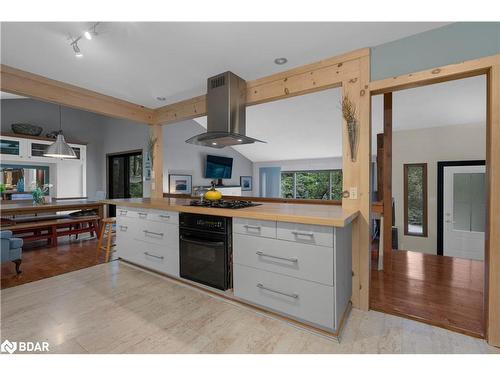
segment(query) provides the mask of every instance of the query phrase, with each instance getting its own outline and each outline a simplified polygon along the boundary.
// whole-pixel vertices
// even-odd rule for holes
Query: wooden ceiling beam
[[[88,111],[112,117],[134,121],[139,123],[148,124],[152,123],[154,111],[148,108],[109,96],[68,84],[4,65],[0,65],[0,85],[1,91],[29,97],[44,101]]]
[[[247,82],[247,106],[250,106],[317,91],[340,86],[345,79],[354,75],[359,71],[359,58],[369,56],[369,49],[361,49],[356,51],[295,68],[255,80]],[[155,110],[155,123],[167,124],[187,120],[206,115],[206,94],[197,97],[164,106]]]

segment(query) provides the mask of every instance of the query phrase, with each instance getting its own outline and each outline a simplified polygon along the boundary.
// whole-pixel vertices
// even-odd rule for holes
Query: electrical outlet
[[[350,199],[357,199],[358,197],[357,187],[351,187],[349,193],[350,193],[349,196]]]

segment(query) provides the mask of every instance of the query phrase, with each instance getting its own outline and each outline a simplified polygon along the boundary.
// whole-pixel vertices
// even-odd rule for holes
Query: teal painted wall
[[[371,81],[427,69],[500,53],[500,22],[459,22],[384,44],[371,48]]]

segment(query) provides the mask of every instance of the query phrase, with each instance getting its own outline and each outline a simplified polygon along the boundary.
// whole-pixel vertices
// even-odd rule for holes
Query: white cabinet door
[[[0,151],[1,157],[3,162],[14,161],[28,161],[28,154],[27,150],[28,144],[28,139],[19,138],[15,137],[1,136],[0,143]]]
[[[57,198],[69,198],[84,197],[86,193],[84,185],[85,178],[84,177],[85,171],[82,163],[72,160],[61,160],[56,164],[57,172],[57,188],[56,190]]]

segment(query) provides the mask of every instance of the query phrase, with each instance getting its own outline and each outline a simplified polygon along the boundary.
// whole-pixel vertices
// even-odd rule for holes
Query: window
[[[327,170],[325,171],[307,171],[281,172],[281,198],[312,199],[337,200],[342,200],[342,170]]]
[[[404,224],[405,226],[404,231],[405,235],[418,236],[427,237],[427,164],[422,163],[420,164],[404,164]]]

